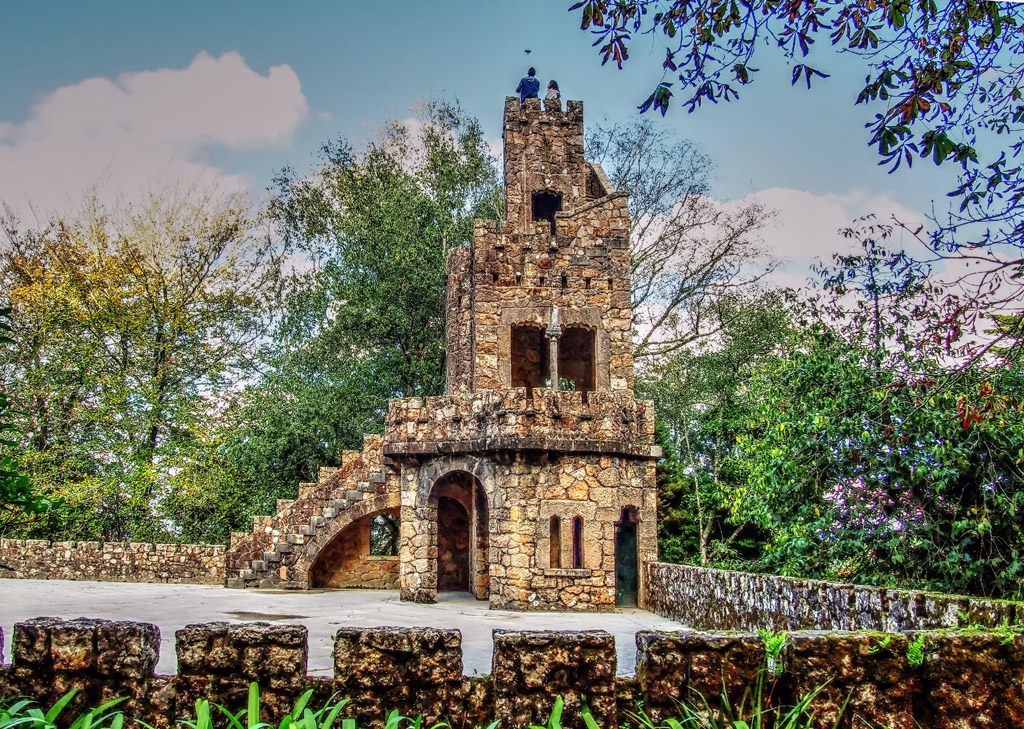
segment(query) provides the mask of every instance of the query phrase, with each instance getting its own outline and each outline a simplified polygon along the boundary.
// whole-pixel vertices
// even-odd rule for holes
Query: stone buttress
[[[303,485],[296,501],[282,501],[274,517],[258,517],[252,534],[235,536],[227,555],[228,585],[243,587],[400,587],[402,599],[432,603],[440,592],[469,592],[496,608],[591,611],[638,604],[643,595],[644,564],[657,558],[654,405],[634,398],[631,331],[629,218],[626,195],[616,192],[600,167],[584,160],[582,102],[542,105],[506,99],[504,133],[507,219],[501,224],[477,220],[472,243],[449,252],[447,276],[447,394],[390,401],[383,436],[368,436],[363,451],[346,452],[340,470],[325,470],[319,483]],[[393,556],[371,555],[371,529],[385,517],[398,525]]]

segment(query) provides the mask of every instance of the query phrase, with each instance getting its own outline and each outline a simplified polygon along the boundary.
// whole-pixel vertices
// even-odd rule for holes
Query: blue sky
[[[590,35],[578,29],[578,17],[565,11],[571,3],[533,0],[517,2],[277,2],[37,2],[0,4],[0,197],[24,212],[30,202],[40,215],[71,205],[88,181],[103,177],[105,189],[130,192],[156,176],[193,175],[202,171],[260,194],[276,170],[288,163],[301,172],[312,167],[319,144],[340,134],[358,143],[388,116],[403,118],[417,99],[433,96],[456,97],[482,122],[489,138],[499,140],[502,103],[530,64],[542,79],[557,78],[565,98],[583,98],[587,119],[627,120],[660,77],[661,51],[647,39],[635,41],[625,70],[601,66]],[[780,224],[765,236],[782,257],[801,263],[836,247],[835,228],[866,212],[918,216],[948,189],[952,179],[922,162],[912,172],[887,175],[865,143],[868,111],[851,106],[862,71],[830,54],[822,64],[834,77],[813,93],[791,85],[784,62],[760,60],[761,76],[738,101],[688,114],[676,106],[660,124],[697,141],[717,162],[715,195],[728,201],[755,194],[780,210]]]

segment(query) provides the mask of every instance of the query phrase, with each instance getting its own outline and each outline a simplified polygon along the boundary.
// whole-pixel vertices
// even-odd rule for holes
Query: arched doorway
[[[487,501],[482,485],[472,474],[464,471],[453,471],[439,479],[432,487],[429,504],[436,517],[436,557],[435,561],[437,592],[469,592],[479,599],[487,599],[489,595],[489,530]]]
[[[637,547],[637,531],[638,521],[636,508],[628,506],[622,509],[620,519],[615,525],[615,565],[616,587],[616,607],[638,607],[639,577]]]

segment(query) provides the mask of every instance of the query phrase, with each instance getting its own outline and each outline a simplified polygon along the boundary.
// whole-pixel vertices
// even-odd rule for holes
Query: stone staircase
[[[270,587],[289,589],[304,589],[308,587],[307,578],[309,563],[328,538],[353,521],[367,513],[366,506],[384,496],[394,495],[396,503],[399,486],[399,471],[383,453],[381,435],[365,435],[363,450],[343,451],[340,468],[321,468],[317,483],[300,483],[296,500],[278,499],[275,516],[254,516],[252,533],[231,533],[231,543],[226,554],[226,586],[237,588]]]

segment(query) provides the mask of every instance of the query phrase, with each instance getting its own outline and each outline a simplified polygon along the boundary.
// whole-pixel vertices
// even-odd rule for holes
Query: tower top
[[[554,214],[561,211],[578,209],[588,198],[588,181],[593,172],[584,155],[583,101],[567,100],[564,111],[560,101],[543,101],[529,98],[521,105],[517,97],[508,97],[505,104],[503,124],[504,164],[506,187],[506,220],[512,230],[525,233],[532,232],[531,222],[544,220],[554,224]],[[596,197],[613,192],[602,190]]]

